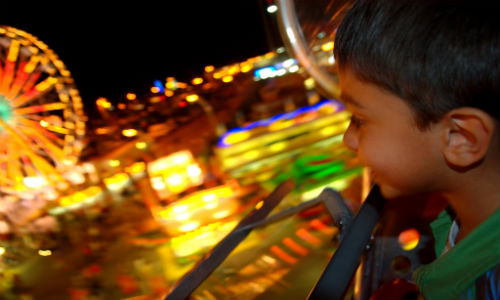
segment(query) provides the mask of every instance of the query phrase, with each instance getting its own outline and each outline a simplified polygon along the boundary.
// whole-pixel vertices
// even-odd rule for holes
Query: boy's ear
[[[489,148],[490,143],[495,130],[496,124],[493,118],[485,112],[479,109],[468,107],[461,107],[448,112],[445,116],[445,126],[443,136],[445,142],[443,152],[446,161],[453,166],[462,169],[466,169],[480,162],[485,156]]]

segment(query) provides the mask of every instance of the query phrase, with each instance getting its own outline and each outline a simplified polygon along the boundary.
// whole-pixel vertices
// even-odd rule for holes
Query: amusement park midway
[[[283,46],[279,38],[273,1],[165,1],[160,5],[140,1],[130,5],[110,6],[85,4],[59,7],[45,2],[36,4],[12,1],[3,6],[0,30],[0,300],[96,300],[100,299],[159,300],[244,218],[267,204],[266,198],[282,185],[291,188],[276,208],[285,211],[315,199],[324,187],[336,188],[352,203],[360,202],[361,167],[341,142],[350,117],[342,103],[319,94],[313,80]],[[339,231],[325,206],[314,204],[255,229],[192,294],[194,299],[305,299],[331,256]],[[327,39],[316,51],[326,61],[331,61],[333,42]]]

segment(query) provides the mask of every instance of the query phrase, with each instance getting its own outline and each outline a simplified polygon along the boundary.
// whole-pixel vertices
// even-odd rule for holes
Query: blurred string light
[[[191,94],[187,96],[186,97],[186,101],[191,102],[191,103],[193,102],[197,102],[195,101],[199,100],[199,96],[196,94]]]
[[[127,129],[122,130],[122,135],[126,137],[133,137],[137,135],[138,133],[139,132],[135,129],[131,128]]]
[[[50,250],[44,250],[40,249],[39,251],[38,249],[38,254],[41,256],[48,256],[52,255],[52,251]]]
[[[299,67],[296,59],[290,58],[286,60],[278,63],[271,66],[260,68],[254,71],[254,80],[256,81],[271,78],[282,76],[288,73],[294,73],[298,71]]]
[[[165,88],[161,81],[159,80],[155,80],[153,83],[153,85],[152,92],[154,88],[154,93],[164,93],[165,89]]]
[[[203,83],[203,78],[199,77],[196,77],[192,79],[191,83],[194,85],[198,85]]]
[[[210,73],[214,71],[215,69],[216,68],[212,65],[209,65],[204,68],[204,69],[206,73]]]
[[[127,93],[126,96],[127,100],[132,101],[137,99],[137,98],[136,94],[132,93]]]
[[[268,6],[267,5],[266,11],[267,9],[267,12],[271,14],[275,13],[278,9],[277,5],[273,4],[272,4]]]

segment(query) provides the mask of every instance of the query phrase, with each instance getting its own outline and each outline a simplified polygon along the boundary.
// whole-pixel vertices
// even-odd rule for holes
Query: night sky
[[[164,81],[167,76],[172,76],[185,81],[203,73],[203,68],[210,64],[218,67],[266,53],[270,48],[266,40],[264,24],[257,0],[177,1],[168,0],[155,3],[144,1],[121,2],[111,8],[108,4],[100,6],[101,2],[67,1],[67,6],[51,6],[46,3],[33,4],[29,2],[13,1],[3,7],[0,16],[0,24],[12,26],[30,33],[47,44],[60,58],[72,74],[85,104],[89,103],[93,104],[98,97],[103,96],[112,100],[123,98],[127,92],[144,93],[151,87],[155,79]]]

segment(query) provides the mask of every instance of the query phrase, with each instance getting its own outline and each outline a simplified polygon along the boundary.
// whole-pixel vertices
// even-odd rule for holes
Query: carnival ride
[[[69,185],[63,174],[77,163],[79,154],[83,147],[83,137],[85,132],[84,113],[81,99],[70,72],[54,52],[44,43],[31,34],[9,26],[0,26],[0,191],[11,194],[19,194],[47,187],[51,192],[51,197],[56,198],[57,191],[66,189]]]

